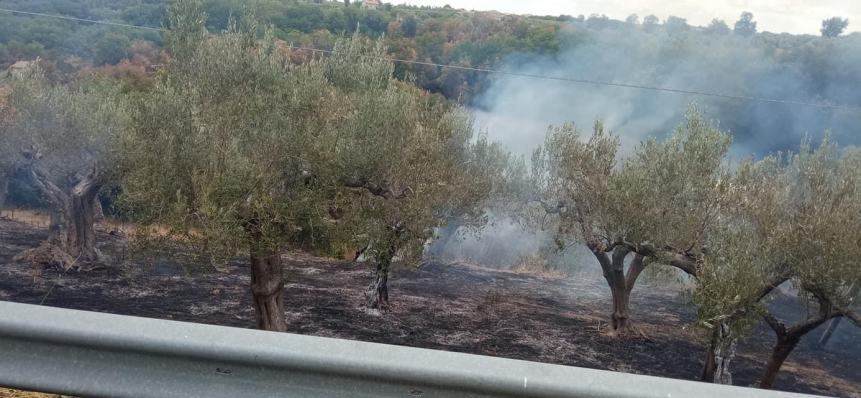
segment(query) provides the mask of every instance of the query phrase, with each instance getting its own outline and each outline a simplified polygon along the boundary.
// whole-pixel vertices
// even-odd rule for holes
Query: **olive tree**
[[[339,221],[350,230],[357,244],[369,244],[365,252],[376,264],[376,274],[368,292],[369,306],[380,307],[388,302],[388,276],[393,261],[397,256],[403,263],[418,262],[434,230],[456,216],[466,227],[480,227],[484,220],[484,206],[500,185],[502,174],[508,164],[508,155],[497,145],[489,143],[484,137],[474,137],[472,119],[466,111],[418,89],[408,82],[400,82],[392,78],[393,66],[385,57],[383,46],[356,37],[336,44],[334,54],[324,62],[327,77],[345,93],[343,111],[348,117],[339,122],[333,158],[340,188],[336,194],[336,205],[343,214]]]
[[[251,265],[251,288],[257,328],[285,332],[284,285],[281,251],[308,221],[318,215],[318,180],[313,177],[326,161],[325,155],[332,145],[329,123],[338,116],[337,109],[328,106],[339,102],[336,92],[327,81],[320,64],[291,65],[279,54],[270,34],[262,40],[255,39],[256,25],[238,26],[234,23],[224,34],[210,34],[205,29],[205,18],[198,1],[179,1],[172,4],[167,42],[173,58],[160,75],[151,92],[134,99],[129,127],[122,141],[123,160],[122,177],[123,199],[136,219],[145,224],[159,224],[169,227],[170,233],[191,241],[200,241],[217,261],[223,261],[242,251],[248,253]]]
[[[711,230],[707,240],[709,249],[702,258],[694,300],[698,304],[701,321],[714,329],[703,375],[706,380],[730,382],[727,368],[734,343],[760,316],[775,333],[777,340],[760,382],[762,388],[772,387],[782,364],[804,336],[830,319],[843,315],[858,323],[858,316],[851,310],[852,282],[858,280],[859,219],[848,215],[858,214],[861,199],[859,187],[861,169],[857,153],[841,156],[835,145],[826,140],[815,150],[805,143],[797,154],[774,156],[756,162],[748,162],[740,166],[729,190],[732,199]],[[801,298],[819,307],[794,325],[787,325],[770,312],[763,300],[773,289],[789,280],[799,290]]]
[[[779,369],[803,336],[834,317],[845,315],[858,324],[859,318],[849,307],[851,300],[851,286],[859,277],[858,259],[861,254],[861,220],[856,216],[861,210],[861,163],[857,152],[842,156],[834,144],[827,140],[814,150],[807,144],[802,145],[800,151],[787,160],[781,193],[782,232],[780,246],[783,250],[780,263],[787,264],[789,278],[804,298],[817,306],[819,310],[810,313],[798,323],[788,326],[766,309],[762,317],[775,333],[777,340],[760,382],[761,388],[773,387]]]
[[[537,190],[532,198],[534,214],[543,219],[549,214],[555,215],[557,235],[562,242],[583,242],[597,259],[612,294],[611,335],[627,331],[631,327],[629,304],[631,292],[641,272],[652,262],[671,265],[691,275],[697,274],[696,259],[708,226],[717,214],[724,196],[725,180],[724,159],[731,141],[729,136],[715,128],[695,110],[690,110],[686,121],[665,140],[650,139],[642,143],[632,155],[618,164],[619,139],[597,123],[592,134],[585,141],[571,124],[551,129],[543,147],[537,150],[533,157],[533,177]]]
[[[781,215],[778,203],[781,180],[781,168],[776,158],[771,157],[758,162],[748,161],[741,163],[730,180],[726,192],[726,199],[718,216],[713,220],[706,236],[704,246],[708,248],[699,258],[696,284],[691,296],[698,309],[698,324],[709,332],[708,347],[701,376],[701,380],[725,384],[732,384],[730,364],[735,354],[736,343],[755,324],[762,312],[760,301],[788,279],[785,265],[775,260],[780,256],[779,226]]]
[[[7,114],[0,125],[0,146],[4,147],[5,168],[7,172],[13,167],[22,167],[27,171],[30,181],[50,206],[49,242],[57,246],[78,263],[99,262],[102,256],[96,247],[94,222],[101,213],[97,195],[102,186],[111,180],[116,159],[114,149],[126,120],[124,102],[116,85],[110,82],[94,80],[77,82],[72,86],[51,86],[37,69],[23,76],[13,78],[6,108]]]
[[[6,100],[6,90],[1,90],[5,87],[0,86],[0,118],[0,134],[0,144],[0,178],[0,210],[4,209],[8,187],[9,179],[14,172],[20,156],[22,147],[19,142],[22,138],[17,134],[13,134],[13,130],[7,128],[12,122],[13,113]]]

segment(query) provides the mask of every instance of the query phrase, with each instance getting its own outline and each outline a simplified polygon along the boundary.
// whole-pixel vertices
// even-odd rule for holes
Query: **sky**
[[[631,14],[638,14],[641,18],[646,15],[654,14],[663,20],[670,15],[686,18],[689,24],[702,26],[706,25],[715,17],[726,20],[730,25],[739,18],[742,11],[749,11],[754,14],[759,30],[777,33],[785,32],[797,34],[819,34],[822,19],[837,16],[850,19],[849,31],[861,31],[861,0],[397,0],[392,2],[398,4],[404,3],[414,5],[443,6],[448,4],[456,8],[480,10],[495,10],[508,13],[543,15],[576,15],[604,14],[611,18],[622,20]]]

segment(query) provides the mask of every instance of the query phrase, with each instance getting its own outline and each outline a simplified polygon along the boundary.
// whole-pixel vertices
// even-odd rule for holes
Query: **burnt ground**
[[[429,264],[417,269],[398,269],[390,280],[391,306],[383,312],[365,309],[363,291],[372,278],[369,266],[297,253],[286,254],[287,282],[286,302],[290,332],[303,334],[402,345],[693,380],[698,376],[704,351],[701,332],[691,326],[696,311],[683,298],[678,288],[640,284],[633,293],[632,313],[644,336],[619,339],[602,334],[610,305],[609,291],[597,278],[572,277],[558,280],[461,264]],[[115,265],[80,273],[48,271],[34,278],[31,266],[12,262],[11,258],[22,250],[35,247],[47,236],[44,229],[0,218],[0,300],[49,305],[59,307],[247,328],[253,326],[247,263],[237,259],[221,272],[205,267],[194,267],[194,257],[181,250],[168,250],[155,260],[116,261],[127,257],[125,239],[100,232],[101,251],[114,258]],[[777,389],[861,398],[861,332],[844,321],[826,351],[814,350],[812,342],[821,332],[810,333],[786,362],[777,383]],[[775,336],[761,324],[753,336],[742,343],[733,365],[735,385],[753,385],[762,371]],[[777,311],[788,317],[796,312],[797,301],[785,295],[773,301]]]

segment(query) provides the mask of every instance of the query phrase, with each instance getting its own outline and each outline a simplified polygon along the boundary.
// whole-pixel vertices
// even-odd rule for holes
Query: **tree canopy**
[[[556,216],[558,240],[583,242],[596,257],[614,296],[613,331],[625,331],[628,327],[628,299],[639,274],[649,262],[661,262],[675,266],[690,274],[697,273],[691,257],[701,250],[705,232],[720,209],[726,176],[723,163],[731,141],[730,136],[714,128],[697,111],[691,110],[685,123],[666,140],[651,139],[643,142],[633,154],[617,165],[618,139],[597,123],[591,136],[584,141],[571,123],[551,130],[543,147],[537,150],[533,157],[533,178],[538,191],[530,199],[540,205],[532,207],[533,216],[544,220],[548,213]],[[626,259],[630,255],[634,258],[626,273]]]
[[[51,205],[51,222],[49,240],[80,262],[100,261],[100,255],[94,244],[95,236],[93,223],[99,212],[96,194],[112,178],[117,160],[116,146],[126,120],[125,103],[119,94],[118,85],[108,80],[84,80],[73,86],[53,86],[47,81],[39,68],[35,67],[19,76],[12,76],[9,81],[11,90],[0,130],[0,146],[4,147],[10,163],[4,171],[6,175],[14,171],[8,168],[14,165],[25,170],[45,202]],[[70,266],[72,261],[64,261],[64,266]]]
[[[821,32],[823,37],[835,37],[840,36],[849,25],[849,20],[838,17],[833,17],[822,21],[822,25]]]
[[[283,281],[279,251],[313,228],[346,229],[349,236],[371,241],[383,275],[395,255],[414,260],[450,210],[480,220],[482,197],[494,191],[495,167],[508,156],[482,138],[475,141],[469,117],[462,110],[393,77],[393,65],[382,57],[384,46],[360,37],[337,42],[334,55],[295,65],[287,58],[269,29],[261,41],[253,18],[246,16],[222,34],[208,34],[199,2],[177,2],[172,13],[172,29],[166,41],[174,58],[149,92],[135,98],[130,127],[122,146],[125,158],[123,187],[125,198],[141,222],[165,224],[187,239],[200,242],[218,259],[229,259],[239,250],[251,248],[252,283],[259,328],[283,330]]]
[[[857,151],[842,153],[827,139],[815,149],[808,143],[803,143],[798,152],[771,156],[755,162],[749,161],[740,166],[731,183],[725,208],[707,237],[708,250],[702,258],[697,287],[692,298],[699,308],[701,322],[716,332],[721,328],[720,335],[712,344],[722,344],[736,340],[747,332],[754,321],[761,317],[773,328],[777,336],[775,351],[761,381],[761,387],[773,386],[778,369],[802,336],[833,317],[846,315],[851,301],[851,286],[861,277],[857,264],[856,242],[861,239],[857,227],[857,217],[846,216],[859,210],[859,168]],[[800,296],[819,308],[790,328],[770,313],[763,299],[786,280],[800,291]]]
[[[740,17],[738,21],[736,21],[734,27],[733,32],[738,35],[748,37],[756,34],[757,30],[757,22],[753,20],[754,17],[752,13],[748,12],[743,12]]]

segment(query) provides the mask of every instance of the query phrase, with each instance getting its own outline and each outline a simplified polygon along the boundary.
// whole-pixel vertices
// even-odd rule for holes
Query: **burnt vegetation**
[[[426,73],[407,73],[389,59],[391,49],[425,33],[433,19],[417,22],[414,15],[387,22],[396,40],[363,31],[331,41],[331,54],[300,55],[284,41],[285,31],[250,12],[222,22],[213,1],[177,0],[162,12],[167,29],[157,45],[136,43],[137,62],[58,72],[56,59],[22,63],[0,79],[0,194],[0,231],[0,299],[117,313],[408,345],[713,382],[851,396],[861,393],[857,374],[861,317],[856,302],[861,281],[861,151],[835,142],[847,132],[826,133],[794,143],[792,148],[739,161],[730,156],[736,136],[709,118],[702,106],[689,105],[673,130],[643,132],[640,139],[615,133],[598,120],[589,132],[567,122],[551,126],[528,159],[492,140],[477,126],[470,108],[430,92]],[[542,243],[505,270],[450,257],[449,245],[490,235],[501,221]],[[530,19],[521,33],[540,42],[544,28],[564,37],[556,23],[584,24],[594,31],[615,23],[646,35],[660,27],[666,35],[681,35],[691,29],[680,17],[658,26],[654,18],[630,18],[624,23],[597,17],[577,20]],[[746,12],[733,28],[717,20],[696,35],[731,35],[740,41],[758,37],[754,17]],[[823,22],[823,40],[837,40],[848,22],[837,17]],[[377,15],[340,1],[337,11],[349,17]],[[439,20],[459,21],[455,11]]]

